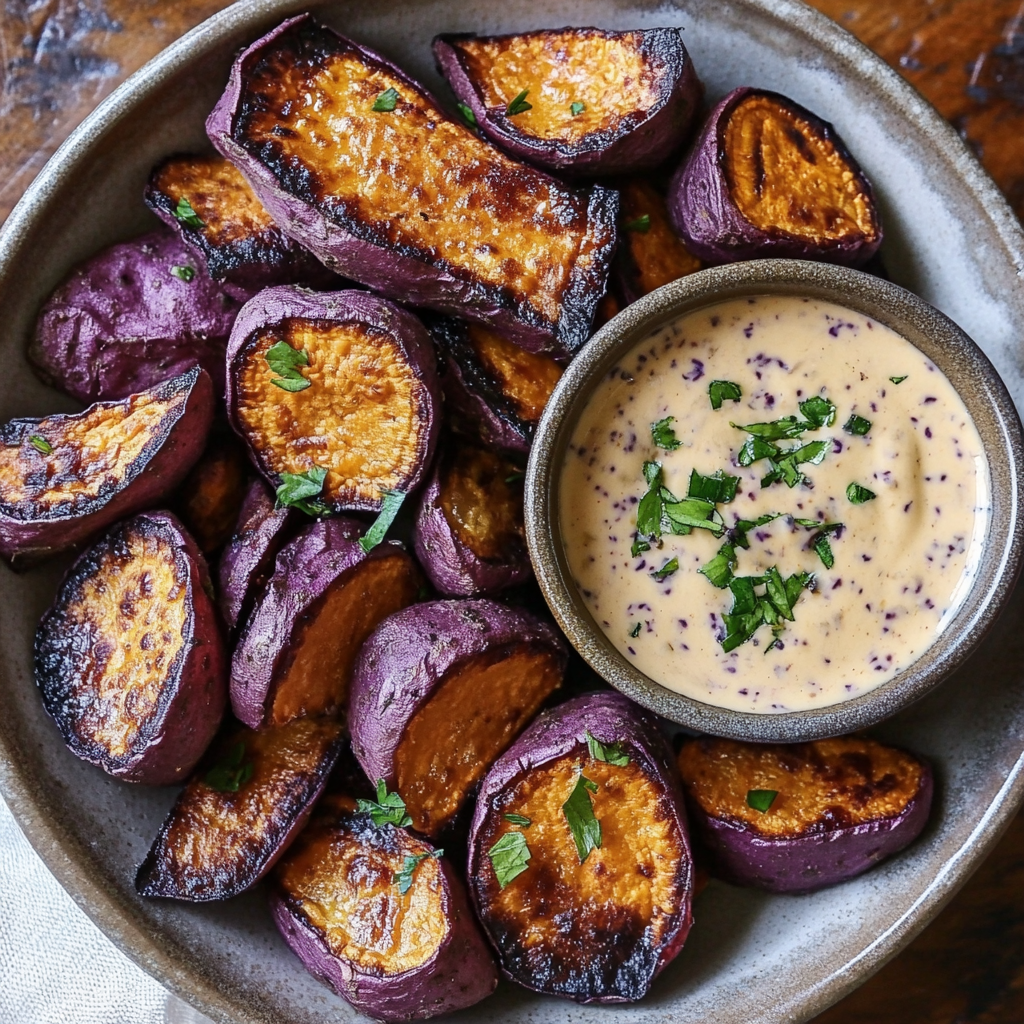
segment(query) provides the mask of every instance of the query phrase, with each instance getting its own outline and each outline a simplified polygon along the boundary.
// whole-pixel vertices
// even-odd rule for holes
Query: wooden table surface
[[[0,116],[0,216],[2,220],[60,142],[104,96],[163,47],[227,3],[212,0],[5,0],[0,17],[0,59],[4,75]],[[1024,0],[812,0],[813,5],[845,26],[876,51],[931,100],[966,138],[1019,214],[1024,216]],[[913,944],[851,996],[816,1019],[815,1024],[1022,1024],[1024,1020],[1024,818],[1018,818],[993,854],[951,904]]]

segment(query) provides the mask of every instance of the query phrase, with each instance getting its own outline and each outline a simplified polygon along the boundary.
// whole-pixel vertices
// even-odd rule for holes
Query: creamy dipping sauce
[[[791,297],[767,296],[729,301],[683,316],[633,349],[596,388],[574,431],[560,477],[560,527],[569,567],[592,615],[621,653],[648,676],[670,689],[718,707],[771,714],[824,707],[865,693],[891,678],[925,651],[958,607],[976,571],[990,516],[988,468],[978,431],[949,381],[919,350],[891,330],[841,306]],[[650,489],[662,509],[692,514],[692,507],[668,502],[688,497],[692,472],[738,478],[734,498],[715,502],[705,527],[678,536],[668,526],[633,556],[640,501]],[[755,436],[730,424],[757,426],[792,416],[798,421],[790,437],[769,441],[781,453],[811,446],[782,475],[805,477],[791,488],[785,479],[761,486],[774,465],[765,457],[741,467],[739,450]],[[738,385],[742,397],[713,410],[708,387],[713,380]],[[663,491],[645,481],[645,463],[660,463]],[[661,443],[681,442],[673,451],[656,445],[651,426],[673,416],[658,432]],[[771,515],[779,517],[736,534],[736,525]],[[775,581],[791,579],[790,595],[779,598]],[[815,397],[835,405],[832,422],[816,426],[829,405]],[[759,616],[761,623],[744,642],[736,642]],[[755,578],[749,584],[730,585],[729,578]],[[789,601],[793,622],[778,614]],[[715,559],[709,571],[720,587],[699,571]],[[752,594],[754,619],[743,617]],[[765,451],[748,447],[745,460]]]

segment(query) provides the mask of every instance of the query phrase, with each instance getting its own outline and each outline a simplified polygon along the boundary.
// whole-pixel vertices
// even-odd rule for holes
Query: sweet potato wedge
[[[433,348],[427,331],[414,315],[368,292],[349,290],[330,293],[313,293],[292,285],[265,290],[245,305],[234,325],[228,347],[228,415],[259,469],[273,486],[279,487],[288,475],[324,473],[318,500],[326,510],[380,510],[386,491],[409,492],[417,487],[431,462],[440,423],[441,400]]]
[[[181,782],[198,761],[218,729],[226,701],[226,660],[215,609],[207,591],[212,590],[203,556],[176,518],[168,512],[149,512],[120,523],[75,561],[61,584],[54,605],[45,613],[35,633],[35,677],[45,706],[72,752],[121,779],[155,785]]]
[[[207,131],[215,146],[241,170],[276,223],[334,270],[394,300],[488,323],[528,349],[576,352],[587,339],[596,303],[603,292],[615,239],[616,192],[598,186],[575,190],[529,166],[513,161],[449,117],[423,88],[375,52],[343,38],[305,15],[287,21],[246,49],[235,61],[227,90],[208,119]]]
[[[43,305],[27,356],[41,380],[85,403],[121,398],[154,386],[198,364],[210,374],[218,394],[223,394],[225,346],[233,321],[248,293],[236,289],[231,295],[215,282],[179,237],[165,227],[128,242],[111,246],[80,265]]]
[[[488,600],[424,602],[386,618],[366,641],[357,660],[350,693],[349,720],[353,751],[370,780],[382,779],[403,798],[414,828],[426,835],[437,835],[453,818],[484,772],[531,720],[546,698],[560,685],[568,661],[565,645],[554,629],[528,613]]]
[[[352,519],[336,518],[310,524],[282,549],[276,561],[274,572],[245,625],[233,655],[231,671],[231,701],[236,718],[252,728],[282,725],[300,716],[332,713],[345,707],[353,665],[363,641],[383,619],[416,600],[423,580],[416,564],[398,542],[385,542],[364,553],[359,541],[365,527]]]
[[[93,404],[81,413],[11,421],[0,427],[0,555],[18,568],[88,540],[119,519],[160,501],[174,490],[200,456],[213,418],[215,399],[212,382],[205,372],[196,367],[179,376],[120,401]]]
[[[343,282],[309,252],[280,230],[236,167],[221,156],[176,155],[165,160],[153,170],[144,193],[145,202],[158,217],[180,234],[185,242],[204,263],[214,281],[226,281],[254,291],[267,286],[295,283],[339,287]]]
[[[449,82],[458,100],[471,110],[474,122],[487,137],[511,154],[559,172],[592,175],[631,173],[656,167],[686,143],[704,93],[678,28],[658,28],[620,32],[589,28],[566,28],[500,36],[444,35],[436,37],[432,46],[439,71]]]
[[[680,952],[690,928],[693,872],[683,801],[666,742],[660,734],[655,718],[615,692],[583,695],[544,713],[489,770],[482,783],[471,828],[468,873],[471,894],[482,924],[498,952],[500,967],[509,978],[532,990],[585,1002],[625,1002],[643,998],[655,976]]]
[[[276,556],[291,533],[300,514],[289,507],[278,508],[273,495],[262,480],[257,479],[250,483],[241,507],[232,537],[220,557],[217,574],[219,605],[224,622],[232,636],[245,622],[264,586],[272,573]]]
[[[245,891],[262,878],[300,832],[325,785],[344,744],[342,722],[324,718],[303,718],[276,729],[254,732],[243,727],[231,728],[212,748],[177,799],[136,876],[135,885],[140,895],[198,902],[226,899]]]
[[[527,453],[543,410],[563,371],[558,362],[546,355],[528,352],[483,325],[438,316],[430,319],[428,326],[442,358],[441,382],[447,404],[456,414],[466,420],[484,443],[515,453]]]
[[[332,814],[318,814],[275,870],[270,898],[272,915],[285,941],[311,973],[368,1016],[385,1022],[424,1019],[473,1005],[491,993],[499,980],[493,959],[469,907],[463,884],[442,851],[392,824],[376,825],[368,813],[356,813],[353,801],[334,798]]]
[[[691,151],[673,177],[669,192],[669,210],[675,227],[692,253],[711,264],[748,259],[778,257],[817,260],[851,266],[863,266],[877,250],[883,239],[881,220],[870,182],[831,125],[793,101],[776,93],[744,87],[729,93],[712,111]]]
[[[680,750],[678,762],[694,828],[711,856],[713,873],[729,881],[777,892],[809,892],[855,877],[912,842],[926,825],[934,790],[930,765],[913,755],[857,735],[802,744],[764,745],[706,737],[687,742]]]
[[[529,579],[532,569],[525,541],[523,517],[523,473],[520,467],[493,452],[467,445],[451,445],[439,460],[420,497],[413,533],[413,546],[419,562],[439,594],[467,597],[498,592]]]

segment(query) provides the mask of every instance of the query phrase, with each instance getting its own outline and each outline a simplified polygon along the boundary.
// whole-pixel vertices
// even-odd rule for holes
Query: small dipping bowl
[[[1011,594],[1021,566],[1023,525],[1020,507],[1024,441],[1020,419],[1005,385],[984,353],[953,321],[910,292],[881,278],[838,266],[794,260],[759,260],[706,269],[665,286],[633,303],[600,329],[569,365],[548,402],[532,445],[525,485],[525,518],[527,539],[536,577],[558,624],[591,667],[625,695],[658,714],[697,732],[758,742],[801,742],[849,733],[892,716],[936,687],[971,656]],[[881,685],[848,700],[809,710],[759,713],[722,708],[673,691],[644,674],[616,649],[592,616],[573,579],[564,550],[559,521],[559,487],[567,448],[583,409],[613,366],[646,338],[683,315],[730,300],[774,295],[821,300],[856,311],[893,330],[922,352],[949,380],[975,423],[988,460],[991,506],[988,529],[969,589],[931,644],[912,662]]]

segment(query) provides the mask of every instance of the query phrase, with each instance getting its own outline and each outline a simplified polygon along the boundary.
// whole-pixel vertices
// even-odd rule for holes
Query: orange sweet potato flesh
[[[245,494],[249,472],[249,463],[241,446],[233,435],[225,431],[212,434],[206,450],[182,484],[175,503],[175,509],[204,554],[208,557],[222,547],[232,535]]]
[[[223,737],[178,798],[137,877],[136,886],[140,894],[198,901],[229,898],[250,887],[269,869],[293,836],[325,781],[339,750],[343,728],[339,721],[321,718],[303,718],[282,727],[258,732],[238,727]]]
[[[529,423],[537,423],[563,371],[562,367],[554,360],[541,354],[527,352],[499,334],[479,324],[471,324],[468,329],[469,342],[481,363],[494,379],[501,391],[512,403],[520,419]]]
[[[789,838],[896,817],[920,792],[923,763],[905,752],[863,737],[849,736],[803,744],[765,745],[706,738],[690,741],[680,749],[678,763],[687,793],[710,817],[737,821],[763,836]],[[774,790],[777,794],[767,814],[746,805],[749,790]]]
[[[420,469],[431,423],[429,390],[393,337],[364,324],[290,318],[256,333],[234,361],[237,384],[235,418],[267,472],[301,474],[317,466],[328,471],[321,498],[337,507],[372,507],[386,489],[404,490]],[[264,358],[271,347],[281,341],[308,354],[309,365],[298,368],[311,386],[297,392],[285,391],[271,382],[277,377]]]
[[[755,93],[740,102],[732,112],[724,129],[725,168],[731,197],[744,217],[754,226],[766,232],[779,231],[817,244],[876,239],[879,231],[874,205],[843,151],[811,121],[773,95]]]
[[[410,720],[395,753],[396,787],[405,801],[414,827],[426,835],[436,835],[454,816],[468,793],[498,756],[505,751],[560,683],[563,672],[561,659],[548,648],[524,643],[511,648],[483,653],[460,664]]]
[[[525,543],[523,504],[522,472],[518,466],[490,451],[466,446],[459,448],[441,480],[440,503],[444,516],[458,539],[478,557],[487,560],[508,559],[522,550]]]

